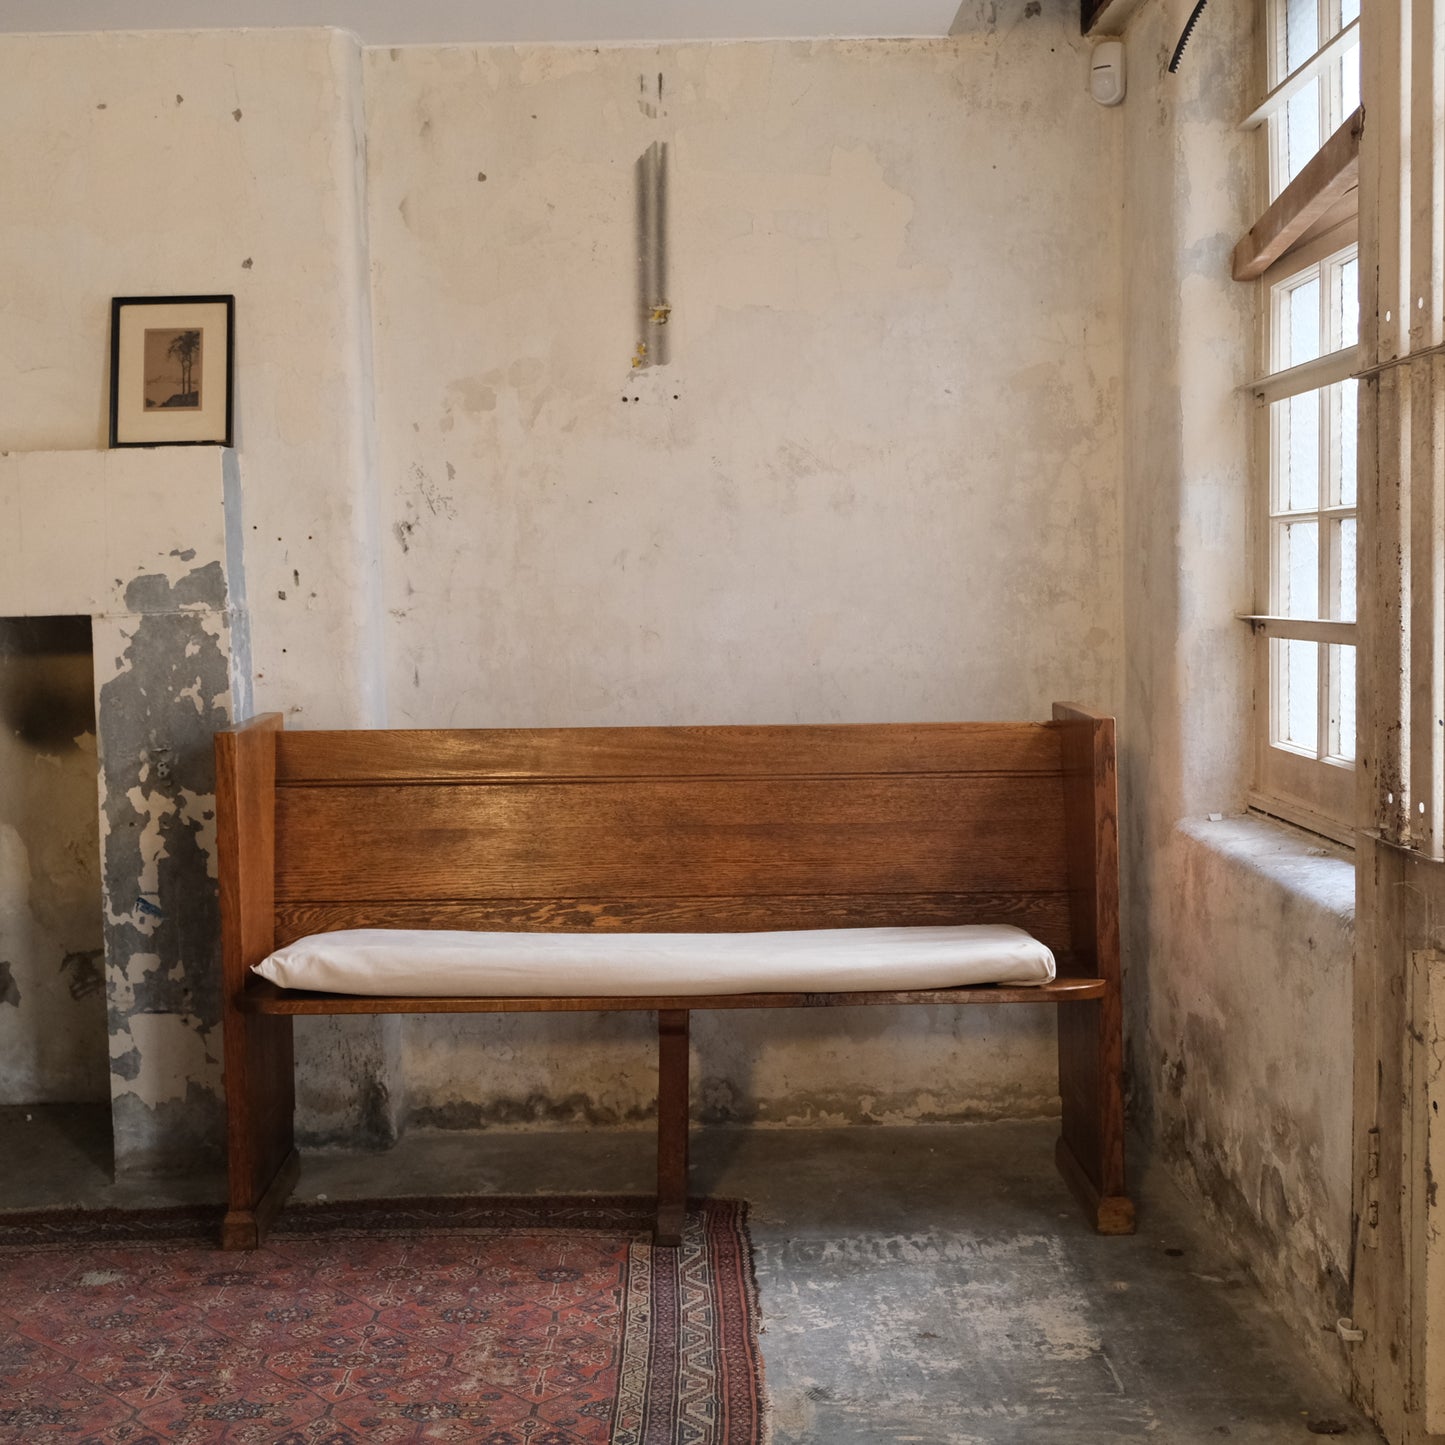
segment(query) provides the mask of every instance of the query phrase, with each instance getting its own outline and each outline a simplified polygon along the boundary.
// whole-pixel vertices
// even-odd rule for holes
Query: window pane
[[[1360,0],[1342,0],[1341,11],[1342,28],[1360,17],[1361,9]]]
[[[1319,527],[1317,522],[1285,523],[1280,529],[1279,552],[1279,603],[1280,615],[1297,618],[1319,618]]]
[[[1311,510],[1319,506],[1321,392],[1309,391],[1275,404],[1277,425],[1282,428],[1280,455],[1284,471],[1279,491],[1281,511]]]
[[[1317,273],[1308,280],[1285,291],[1282,297],[1282,313],[1284,352],[1281,366],[1288,368],[1317,358],[1321,352],[1320,283]]]
[[[1336,480],[1338,506],[1357,506],[1357,436],[1358,432],[1357,401],[1358,382],[1353,379],[1339,384],[1338,406],[1334,409],[1338,419],[1339,432],[1337,442],[1338,470]]]
[[[1271,643],[1278,690],[1277,740],[1318,754],[1318,644],[1290,639],[1275,639]]]
[[[1338,348],[1358,346],[1359,327],[1358,259],[1350,258],[1338,266],[1334,272],[1335,285],[1332,299],[1332,332],[1338,339]]]
[[[1356,756],[1356,650],[1355,646],[1335,645],[1330,648],[1331,690],[1331,729],[1330,752],[1332,756],[1348,761],[1354,761]]]
[[[1356,44],[1346,51],[1341,60],[1342,72],[1341,84],[1342,100],[1342,119],[1347,117],[1361,105],[1360,86],[1360,46]],[[1358,2],[1354,8],[1356,18],[1359,11]]]
[[[1318,0],[1286,0],[1285,15],[1287,73],[1291,73],[1312,56],[1320,47]]]
[[[1285,182],[1293,180],[1320,148],[1322,141],[1320,130],[1320,81],[1318,76],[1301,88],[1286,104],[1285,119]]]
[[[1335,579],[1332,614],[1338,620],[1355,621],[1357,604],[1357,573],[1356,569],[1357,535],[1357,521],[1353,517],[1340,520],[1332,524],[1334,529],[1333,571]]]

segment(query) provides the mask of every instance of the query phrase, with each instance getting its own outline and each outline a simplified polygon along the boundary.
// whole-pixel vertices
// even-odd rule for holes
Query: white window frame
[[[1259,280],[1260,354],[1266,364],[1254,386],[1256,478],[1254,516],[1256,669],[1255,682],[1256,785],[1250,796],[1250,806],[1344,841],[1350,841],[1355,804],[1355,763],[1331,755],[1338,728],[1338,673],[1324,647],[1320,651],[1317,734],[1320,746],[1312,753],[1281,741],[1281,673],[1270,658],[1278,642],[1292,639],[1329,645],[1357,646],[1357,622],[1336,617],[1298,618],[1282,616],[1278,548],[1283,508],[1276,505],[1282,470],[1282,441],[1275,424],[1275,403],[1322,390],[1352,377],[1358,368],[1357,348],[1337,349],[1303,365],[1282,371],[1270,371],[1281,283],[1316,267],[1344,260],[1354,250],[1356,223],[1352,220],[1281,259]],[[1332,429],[1326,428],[1322,437],[1319,505],[1298,514],[1301,521],[1319,518],[1319,593],[1324,613],[1337,589],[1338,562],[1327,524],[1357,515],[1356,505],[1338,505],[1326,489],[1337,460],[1328,454]],[[1321,306],[1328,306],[1327,287],[1322,285]]]
[[[1339,617],[1291,618],[1281,616],[1278,545],[1281,532],[1280,510],[1274,506],[1282,459],[1274,419],[1274,403],[1352,378],[1359,369],[1357,345],[1330,351],[1303,365],[1277,371],[1280,284],[1319,266],[1322,310],[1330,304],[1323,263],[1339,258],[1358,242],[1358,220],[1351,216],[1329,231],[1291,248],[1257,280],[1257,329],[1253,467],[1252,543],[1255,600],[1250,619],[1256,635],[1254,667],[1254,783],[1247,800],[1251,808],[1352,844],[1356,809],[1356,764],[1330,754],[1338,726],[1338,676],[1330,646],[1357,646],[1357,623]],[[1358,39],[1358,23],[1341,28],[1341,0],[1317,0],[1324,43],[1290,75],[1285,75],[1285,0],[1264,0],[1265,100],[1244,124],[1261,126],[1263,202],[1277,196],[1287,180],[1285,126],[1288,101],[1312,73],[1322,75],[1320,137],[1323,143],[1342,122],[1342,91],[1336,59]],[[1281,741],[1282,673],[1270,660],[1280,644],[1290,638],[1319,644],[1318,746],[1312,753]],[[1319,611],[1328,614],[1334,592],[1328,570],[1336,564],[1328,523],[1355,513],[1355,508],[1334,506],[1325,484],[1335,470],[1326,452],[1335,429],[1326,427],[1321,438],[1321,489],[1317,508],[1299,518],[1319,517]]]
[[[1265,0],[1265,16],[1267,97],[1243,123],[1245,127],[1260,125],[1266,138],[1268,191],[1266,200],[1273,200],[1283,190],[1288,178],[1285,116],[1292,96],[1318,76],[1320,80],[1319,134],[1321,145],[1345,120],[1340,70],[1334,61],[1359,40],[1359,21],[1341,24],[1341,0],[1317,0],[1319,33],[1327,36],[1316,52],[1288,73],[1285,15],[1287,0]]]

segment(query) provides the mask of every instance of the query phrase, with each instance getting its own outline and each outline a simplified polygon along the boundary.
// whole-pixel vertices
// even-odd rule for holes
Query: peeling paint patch
[[[230,666],[226,655],[225,580],[220,563],[210,563],[171,583],[159,575],[138,576],[127,589],[127,603],[139,614],[119,625],[125,645],[115,674],[99,688],[99,720],[102,743],[102,869],[113,1096],[131,1099],[125,1128],[116,1120],[117,1160],[180,1156],[181,1145],[212,1151],[219,1140],[220,1049],[210,1041],[220,1016],[219,911],[215,877],[213,733],[229,722]]]
[[[13,966],[11,962],[0,960],[0,1005],[10,1005],[18,1008],[20,1003],[20,991],[13,975]]]
[[[124,596],[127,610],[136,614],[160,613],[174,610],[204,608],[220,611],[226,607],[226,592],[224,574],[220,562],[216,561],[191,571],[173,585],[162,574],[148,573],[135,578],[127,585]]]
[[[191,1081],[183,1097],[152,1107],[132,1093],[119,1093],[113,1098],[112,1117],[117,1157],[133,1154],[141,1168],[159,1172],[181,1169],[193,1174],[220,1166],[224,1133],[224,1109],[220,1093]]]
[[[129,1029],[140,1062],[137,1071],[128,1081],[129,1091],[150,1107],[186,1099],[192,1086],[201,1083],[219,1084],[219,1050],[212,1052],[200,1021],[189,1015],[162,1013],[136,1013],[129,1016]]]

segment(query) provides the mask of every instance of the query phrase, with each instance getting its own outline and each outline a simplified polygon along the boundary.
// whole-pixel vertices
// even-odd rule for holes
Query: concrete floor
[[[1087,1229],[1051,1165],[1055,1125],[1023,1123],[952,1127],[705,1131],[694,1135],[694,1191],[750,1200],[775,1445],[1088,1445],[1142,1438],[1168,1445],[1279,1445],[1331,1435],[1360,1442],[1380,1439],[1364,1419],[1325,1383],[1241,1270],[1197,1223],[1191,1205],[1159,1170],[1136,1170],[1142,1229],[1133,1239],[1100,1239]],[[413,1134],[386,1155],[316,1154],[305,1160],[300,1197],[489,1192],[647,1192],[652,1140],[646,1133]],[[106,1176],[104,1112],[0,1109],[0,1209],[76,1203],[120,1206],[217,1198],[215,1176],[109,1185]]]

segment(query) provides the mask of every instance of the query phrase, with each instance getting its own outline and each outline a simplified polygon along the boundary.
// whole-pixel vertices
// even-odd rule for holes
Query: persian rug
[[[405,1200],[293,1206],[283,1213],[265,1247],[250,1253],[220,1253],[216,1210],[0,1216],[0,1442],[142,1445],[220,1441],[259,1445],[389,1445],[393,1442],[465,1441],[472,1445],[761,1445],[766,1427],[753,1270],[743,1203],[707,1200],[690,1213],[680,1249],[654,1249],[646,1199]]]

